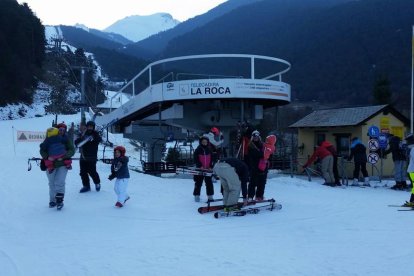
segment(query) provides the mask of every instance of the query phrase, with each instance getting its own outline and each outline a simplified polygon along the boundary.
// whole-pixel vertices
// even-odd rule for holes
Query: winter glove
[[[111,182],[115,177],[115,176],[116,175],[112,174],[111,175],[110,174],[108,178]]]

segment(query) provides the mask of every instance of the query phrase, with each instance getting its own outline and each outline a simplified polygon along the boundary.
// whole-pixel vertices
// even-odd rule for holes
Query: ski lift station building
[[[122,132],[151,146],[149,161],[153,162],[161,160],[161,150],[166,140],[183,139],[190,133],[203,134],[213,126],[219,127],[228,142],[230,130],[235,128],[238,122],[247,120],[254,124],[259,123],[263,118],[263,109],[271,107],[288,104],[291,99],[291,89],[288,83],[283,82],[282,76],[290,69],[290,63],[282,59],[266,56],[239,54],[210,54],[208,55],[195,55],[170,58],[154,62],[148,65],[115,94],[112,98],[120,98],[118,94],[125,93],[129,94],[129,100],[116,109],[111,108],[109,113],[96,118],[96,124],[101,125],[106,125],[110,122],[115,123],[113,128],[118,132]]]

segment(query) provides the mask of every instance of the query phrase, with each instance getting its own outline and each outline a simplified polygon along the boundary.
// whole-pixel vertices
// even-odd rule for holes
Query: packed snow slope
[[[265,196],[275,198],[283,205],[283,209],[276,212],[264,211],[255,215],[214,219],[212,214],[198,215],[197,208],[205,204],[193,202],[193,183],[190,177],[181,176],[166,178],[159,178],[131,171],[129,190],[131,198],[124,208],[115,208],[113,183],[106,179],[110,172],[110,166],[99,161],[98,169],[102,182],[102,191],[79,194],[81,186],[78,161],[74,161],[73,170],[68,172],[65,205],[62,211],[48,208],[48,188],[46,175],[35,165],[31,171],[27,171],[27,158],[38,155],[39,143],[17,143],[15,130],[45,131],[54,117],[48,116],[40,118],[0,121],[0,132],[2,136],[0,147],[0,168],[2,177],[0,188],[0,257],[1,275],[156,275],[231,275],[412,275],[414,254],[414,212],[400,212],[386,205],[402,203],[409,198],[409,193],[382,188],[332,188],[321,185],[322,179],[315,179],[309,183],[304,176],[292,177],[277,174],[268,179]],[[127,154],[134,155],[133,148],[126,140],[120,139],[116,142],[127,147]],[[78,120],[77,116],[59,116],[59,121],[69,122]],[[219,197],[219,183],[215,183],[215,197]],[[393,184],[390,180],[375,185]],[[201,199],[206,199],[204,186]]]

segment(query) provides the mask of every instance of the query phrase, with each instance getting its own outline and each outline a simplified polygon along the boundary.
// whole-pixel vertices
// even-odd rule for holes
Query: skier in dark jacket
[[[252,132],[251,140],[248,147],[248,156],[250,172],[250,181],[248,187],[248,196],[249,200],[253,200],[255,196],[257,201],[263,200],[264,193],[267,175],[268,170],[267,167],[263,170],[259,169],[259,163],[264,157],[264,151],[263,144],[261,140],[259,131],[256,130]]]
[[[353,176],[354,180],[352,185],[358,185],[358,180],[360,171],[362,172],[364,179],[364,186],[370,186],[369,181],[368,173],[366,168],[367,158],[366,152],[366,148],[362,143],[357,137],[353,137],[351,141],[351,153],[347,161],[352,161],[350,160],[354,159],[354,169]]]
[[[96,191],[100,191],[100,179],[99,175],[96,170],[98,146],[102,139],[99,134],[95,129],[95,124],[92,120],[86,123],[86,129],[84,133],[81,133],[80,137],[75,140],[75,145],[77,146],[82,145],[78,148],[80,148],[81,157],[80,158],[80,174],[83,186],[79,192],[82,193],[90,191],[90,181],[89,176],[91,177],[95,185]],[[86,141],[85,145],[82,143]]]
[[[127,192],[127,189],[130,176],[129,173],[128,164],[129,158],[125,155],[126,151],[123,146],[118,146],[114,148],[114,159],[111,166],[111,174],[108,178],[110,181],[116,178],[116,181],[114,185],[114,190],[117,196],[117,201],[115,204],[115,206],[120,208],[124,206],[125,202],[130,199],[130,198]]]
[[[199,140],[199,145],[194,152],[194,160],[196,167],[202,171],[212,171],[213,161],[212,154],[211,150],[209,146],[209,138],[202,136]],[[195,201],[198,202],[200,201],[200,197],[201,187],[204,180],[206,187],[206,191],[209,201],[213,201],[214,189],[212,180],[212,176],[202,175],[194,175],[193,179],[194,179],[195,184],[193,193]]]
[[[247,201],[247,183],[249,180],[249,171],[247,165],[242,161],[236,158],[225,158],[216,163],[213,169],[213,171],[216,175],[220,177],[221,184],[223,188],[223,203],[225,207],[225,211],[230,211],[238,209],[238,200],[240,196],[240,189],[242,192],[243,200],[246,205]]]
[[[405,171],[407,159],[407,153],[406,155],[407,150],[403,147],[401,139],[397,136],[391,135],[389,139],[389,148],[383,153],[386,155],[392,152],[392,157],[394,164],[394,179],[396,183],[391,189],[398,190],[404,190],[407,188],[406,177],[406,171]]]

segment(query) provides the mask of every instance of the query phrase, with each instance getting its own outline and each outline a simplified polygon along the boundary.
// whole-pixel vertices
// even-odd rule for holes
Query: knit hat
[[[251,136],[254,137],[260,137],[260,132],[257,130],[255,130],[253,131]]]

